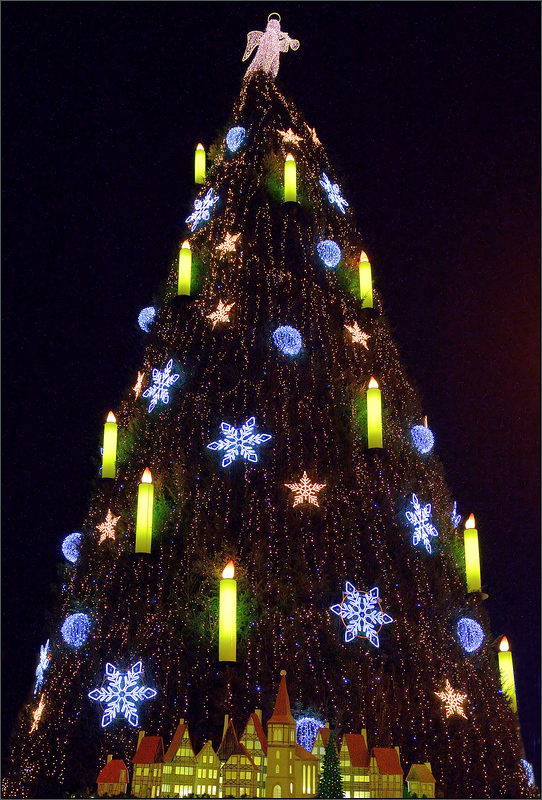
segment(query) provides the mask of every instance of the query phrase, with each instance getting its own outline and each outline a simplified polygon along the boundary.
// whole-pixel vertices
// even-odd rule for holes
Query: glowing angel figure
[[[262,70],[276,78],[279,68],[280,52],[287,52],[290,48],[295,51],[299,48],[299,40],[290,38],[288,34],[282,31],[280,27],[280,15],[276,14],[269,15],[265,32],[257,31],[251,31],[247,36],[247,44],[242,61],[247,60],[257,45],[258,50],[246,73],[245,78],[251,75],[258,70]],[[274,19],[275,15],[279,19]]]

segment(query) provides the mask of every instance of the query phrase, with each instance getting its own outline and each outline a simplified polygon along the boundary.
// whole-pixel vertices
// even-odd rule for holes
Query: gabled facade
[[[254,713],[250,715],[242,735],[239,740],[249,753],[258,770],[257,798],[265,797],[265,787],[267,771],[267,738],[263,730],[261,710],[256,709]]]
[[[211,740],[209,740],[196,756],[196,776],[194,786],[194,793],[199,795],[207,793],[212,799],[220,796],[221,763],[212,746]]]
[[[329,740],[330,732],[329,723],[325,722],[325,727],[320,728],[317,732],[316,737],[311,752],[317,759],[319,763],[319,770],[325,754],[325,749]]]
[[[236,798],[244,795],[256,798],[259,774],[259,770],[245,746],[239,743],[233,723],[226,717],[225,722],[225,729],[222,741],[218,749],[218,756],[222,764],[221,797],[231,796]]]
[[[431,770],[431,766],[428,761],[424,764],[413,764],[410,769],[406,779],[408,790],[410,794],[415,794],[420,798],[424,795],[428,798],[435,798],[435,786],[436,782]]]
[[[162,739],[156,736],[145,736],[144,731],[140,731],[138,739],[138,746],[133,761],[132,793],[135,797],[146,798],[160,797],[162,782],[162,772],[164,755]]]
[[[370,758],[366,743],[366,732],[364,728],[360,734],[344,734],[341,746],[339,760],[342,777],[342,785],[345,798],[370,798]]]
[[[188,728],[182,717],[172,741],[165,755],[162,773],[162,796],[169,797],[183,797],[193,792],[196,778],[196,759],[190,739]]]
[[[403,771],[400,764],[399,751],[399,747],[391,748],[380,748],[376,747],[371,750],[369,784],[370,797],[375,798],[403,798]]]
[[[117,759],[113,759],[110,754],[106,764],[99,774],[97,779],[98,787],[98,795],[101,797],[106,794],[110,796],[127,793],[128,783],[128,770],[123,760]]]

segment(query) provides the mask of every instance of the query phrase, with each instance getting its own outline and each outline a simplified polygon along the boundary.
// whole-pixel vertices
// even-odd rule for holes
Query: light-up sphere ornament
[[[466,652],[471,653],[479,649],[484,639],[484,633],[482,627],[476,621],[471,618],[466,617],[459,620],[457,626],[457,633],[460,644]]]
[[[325,726],[319,719],[312,717],[302,717],[296,721],[296,742],[302,746],[307,752],[311,752],[319,729]]]
[[[151,325],[153,322],[156,314],[156,310],[153,306],[143,308],[139,314],[138,319],[138,323],[140,327],[144,332],[148,333]]]
[[[341,250],[337,244],[330,240],[324,240],[317,245],[317,251],[319,256],[322,261],[328,268],[332,269],[336,268],[340,261],[342,256]]]
[[[274,331],[273,336],[273,341],[277,348],[286,355],[293,356],[298,354],[302,346],[302,339],[298,330],[290,326],[281,326]]]
[[[68,535],[63,541],[61,546],[62,552],[66,559],[72,563],[76,563],[79,557],[80,549],[82,543],[83,537],[81,533],[75,532]]]
[[[106,727],[119,715],[123,716],[133,727],[137,727],[139,723],[137,703],[143,700],[152,699],[157,695],[157,691],[149,687],[136,685],[140,682],[143,669],[142,661],[139,661],[130,668],[124,676],[112,663],[105,663],[105,679],[106,685],[91,691],[88,695],[90,699],[106,704],[101,723],[101,727]]]
[[[535,786],[535,780],[534,771],[532,766],[530,762],[525,759],[521,759],[520,762],[523,768],[529,787]]]
[[[417,450],[422,454],[430,452],[434,445],[434,436],[431,430],[423,425],[414,425],[411,431],[411,435],[412,441]]]
[[[68,645],[77,649],[83,645],[87,638],[89,633],[91,624],[90,619],[85,613],[75,613],[67,617],[64,622],[61,629],[61,633],[64,640]]]
[[[382,611],[378,586],[365,593],[358,592],[351,582],[346,581],[342,602],[331,607],[331,611],[340,617],[346,629],[345,634],[345,641],[349,642],[358,637],[366,637],[377,649],[380,645],[378,634],[382,626],[393,622],[393,618]]]
[[[229,130],[226,136],[226,145],[228,149],[231,153],[234,153],[240,148],[244,141],[246,136],[246,129],[240,126],[236,126]]]

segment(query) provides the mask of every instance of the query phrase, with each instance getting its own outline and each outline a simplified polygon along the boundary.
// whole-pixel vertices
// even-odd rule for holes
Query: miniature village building
[[[369,789],[371,798],[403,798],[403,771],[400,764],[398,747],[392,748],[382,748],[376,747],[371,750],[369,773]]]
[[[226,715],[225,724],[225,730],[222,741],[217,752],[218,757],[222,763],[222,797],[240,797],[244,795],[251,797],[256,797],[259,774],[259,770],[244,745],[239,743],[233,724]]]
[[[221,768],[221,763],[213,748],[211,740],[208,740],[201,750],[196,756],[196,777],[194,783],[194,793],[199,795],[207,793],[211,798],[217,798],[220,794]]]
[[[435,798],[435,779],[432,773],[430,762],[423,764],[413,764],[410,769],[406,778],[408,793],[416,794],[420,799],[424,794],[426,798]]]
[[[343,735],[339,759],[342,778],[343,793],[345,798],[370,798],[370,758],[366,743],[366,730],[362,729],[361,735],[352,733]]]
[[[123,760],[119,759],[112,759],[112,755],[108,755],[106,764],[99,774],[97,779],[98,787],[98,794],[101,798],[105,795],[113,796],[119,794],[126,794],[128,785],[128,770]]]
[[[265,786],[267,771],[267,738],[263,730],[262,723],[262,713],[260,709],[256,709],[250,716],[239,741],[247,750],[258,770],[258,781],[256,797],[261,798],[265,797]]]
[[[154,798],[160,796],[163,762],[164,756],[162,738],[157,736],[146,736],[144,731],[140,731],[136,753],[133,759],[132,793],[135,797],[144,798]]]
[[[325,749],[329,741],[330,731],[329,724],[327,721],[324,727],[318,729],[311,752],[319,760],[318,769],[320,769],[325,753]]]
[[[182,717],[171,743],[164,757],[162,776],[161,796],[170,797],[181,797],[186,796],[194,792],[194,786],[196,779],[196,759],[189,735],[188,728]]]

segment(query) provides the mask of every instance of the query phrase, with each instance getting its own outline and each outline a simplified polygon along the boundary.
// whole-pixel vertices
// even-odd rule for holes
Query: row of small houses
[[[251,714],[240,738],[226,716],[222,741],[216,753],[209,739],[197,755],[193,750],[187,725],[182,718],[169,747],[164,753],[162,738],[140,732],[133,762],[131,793],[137,798],[184,797],[193,793],[218,798],[247,796],[253,798],[308,798],[316,796],[323,757],[330,733],[329,725],[318,730],[311,753],[296,743],[296,722],[292,717],[284,670],[273,714],[269,720],[267,738],[262,727],[261,710]],[[402,798],[404,773],[400,763],[399,748],[373,748],[368,752],[366,730],[359,734],[351,733],[343,736],[339,753],[344,798]],[[127,793],[129,780],[128,771],[124,762],[110,757],[97,778],[99,796]],[[435,798],[435,782],[429,763],[412,765],[406,779],[408,792]]]

